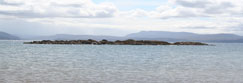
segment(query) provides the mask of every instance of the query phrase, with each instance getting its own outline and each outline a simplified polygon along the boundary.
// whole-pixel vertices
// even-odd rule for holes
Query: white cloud
[[[0,0],[0,19],[5,19],[10,18],[14,20],[16,19],[20,19],[29,23],[35,22],[44,25],[52,25],[70,27],[70,33],[72,28],[75,33],[82,32],[85,30],[89,31],[92,27],[94,29],[98,28],[111,30],[115,29],[127,31],[156,30],[163,31],[185,31],[201,33],[238,33],[240,32],[235,30],[243,30],[238,26],[242,26],[243,22],[243,1],[241,0],[183,0],[169,0],[167,4],[162,5],[153,10],[138,9],[138,8],[132,10],[126,11],[117,10],[116,6],[111,3],[106,2],[106,3],[95,4],[90,0]],[[79,28],[83,29],[75,29],[72,27]],[[57,27],[52,29],[58,29]]]
[[[171,0],[170,3],[169,3],[165,6],[158,7],[156,13],[157,13],[156,16],[160,18],[179,18],[198,17],[215,17],[222,16],[220,17],[231,16],[243,16],[242,11],[243,13],[243,7],[242,5],[243,1],[241,0],[230,0],[232,1],[226,0]]]
[[[120,11],[118,15],[118,17],[122,17],[125,18],[123,17],[128,18],[140,18],[149,17],[150,13],[147,11],[140,9],[133,9],[135,10],[127,11]]]
[[[20,17],[32,18],[47,17],[56,17],[75,18],[96,18],[113,17],[115,14],[117,10],[115,6],[113,4],[109,3],[94,4],[92,1],[88,0],[3,0],[2,3],[1,5],[0,3],[0,14],[10,15]],[[17,4],[15,5],[9,5],[11,4]]]

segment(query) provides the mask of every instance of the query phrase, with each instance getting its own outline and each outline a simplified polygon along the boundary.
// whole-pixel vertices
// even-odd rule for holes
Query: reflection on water
[[[91,45],[24,45],[22,41],[0,41],[0,83],[243,83],[243,44],[216,44],[216,46],[125,46],[105,45],[101,46]]]

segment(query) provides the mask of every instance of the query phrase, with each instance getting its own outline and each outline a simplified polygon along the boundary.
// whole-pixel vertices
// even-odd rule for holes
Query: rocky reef
[[[36,41],[28,42],[24,42],[24,44],[85,44],[100,45],[207,45],[209,44],[198,42],[179,42],[171,43],[164,41],[147,40],[135,40],[131,39],[120,41],[122,40],[113,41],[109,41],[104,39],[100,41],[95,41],[97,40],[88,39],[90,40],[53,40],[55,41],[48,40]]]
[[[198,42],[177,42],[173,43],[173,45],[207,45],[209,44]]]

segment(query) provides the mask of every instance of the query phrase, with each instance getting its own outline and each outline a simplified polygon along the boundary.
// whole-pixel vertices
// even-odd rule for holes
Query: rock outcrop
[[[204,43],[198,42],[181,42],[171,43],[164,41],[160,41],[144,40],[136,40],[130,39],[122,41],[121,40],[113,41],[109,41],[104,39],[100,41],[95,41],[97,40],[88,39],[90,40],[57,40],[53,41],[49,40],[36,41],[28,42],[24,42],[24,44],[85,44],[100,45],[209,45]]]
[[[198,42],[176,42],[172,44],[175,45],[209,45],[204,43]]]

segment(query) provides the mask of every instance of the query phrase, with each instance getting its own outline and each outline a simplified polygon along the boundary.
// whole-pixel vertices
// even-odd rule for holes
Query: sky
[[[202,34],[232,33],[233,34],[243,35],[243,0],[0,0],[0,31],[4,31],[12,34],[21,35],[46,35],[63,34],[86,35],[102,35],[123,36],[128,34],[137,32],[142,31],[162,31],[185,32],[190,32]]]

